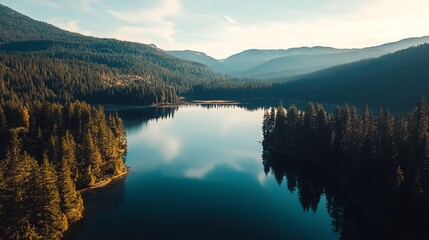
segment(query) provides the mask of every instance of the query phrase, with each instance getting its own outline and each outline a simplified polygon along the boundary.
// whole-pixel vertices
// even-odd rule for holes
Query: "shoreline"
[[[127,169],[127,170],[120,174],[114,176],[108,177],[108,178],[94,184],[93,186],[85,188],[78,190],[76,191],[80,193],[81,193],[96,189],[102,188],[108,185],[113,182],[113,181],[117,179],[125,176],[130,172],[128,168]]]
[[[113,104],[101,105],[103,106],[105,111],[107,112],[111,112],[123,110],[129,110],[142,109],[154,107],[176,107],[190,105],[235,105],[242,104],[242,102],[240,102],[232,100],[226,100],[220,99],[218,100],[197,100],[183,101],[172,103],[163,103],[147,105],[131,105]]]
[[[184,101],[176,103],[168,103],[154,104],[149,106],[158,107],[174,107],[178,106],[195,105],[236,105],[241,104],[241,102],[230,100],[193,100],[189,101]]]

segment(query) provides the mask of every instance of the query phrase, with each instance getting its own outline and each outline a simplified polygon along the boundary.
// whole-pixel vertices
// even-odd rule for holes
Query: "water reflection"
[[[332,197],[324,184],[324,179],[313,179],[313,172],[307,173],[297,168],[284,168],[281,162],[269,155],[263,157],[265,170],[261,168],[262,137],[261,126],[263,112],[260,110],[248,111],[241,107],[232,106],[207,108],[202,106],[182,106],[173,108],[146,108],[117,111],[123,117],[128,137],[128,151],[126,162],[133,172],[124,179],[115,184],[91,193],[85,196],[86,211],[84,220],[78,224],[68,239],[264,239],[337,239],[338,235],[332,229],[332,219],[329,215],[352,216],[341,212],[345,204],[327,206],[328,201],[333,202]],[[349,221],[334,220],[349,225]],[[291,189],[293,193],[287,192],[286,185]],[[271,171],[274,176],[265,177]]]
[[[142,107],[134,106],[111,106],[107,105],[109,106],[105,106],[105,111],[112,113],[117,112],[119,116],[123,119],[127,129],[132,130],[135,128],[137,128],[151,120],[166,119],[173,118],[175,113],[178,109],[178,107],[170,106],[172,107],[154,107],[140,106]]]
[[[334,231],[338,232],[342,239],[395,239],[400,236],[395,236],[389,235],[389,231],[380,223],[366,215],[364,211],[357,205],[353,203],[341,188],[337,181],[324,172],[319,166],[306,160],[298,159],[276,152],[270,151],[264,147],[262,155],[264,171],[267,175],[271,173],[275,178],[279,185],[286,184],[288,189],[292,193],[297,192],[299,201],[302,207],[303,211],[311,211],[316,212],[319,206],[321,197],[325,196],[327,201],[326,207],[331,218]]]
[[[207,109],[201,106],[182,106],[177,111],[181,114],[176,114],[174,118],[164,119],[160,121],[153,120],[143,123],[139,127],[126,125],[128,138],[128,152],[127,163],[134,169],[145,172],[159,170],[166,175],[202,179],[214,169],[219,166],[226,166],[237,171],[254,171],[246,166],[260,162],[260,144],[256,141],[260,140],[260,130],[253,127],[259,125],[261,120],[260,111],[256,112],[245,111],[238,107],[233,106]],[[128,161],[128,159],[138,159],[142,161]]]
[[[125,189],[125,185],[126,177],[122,177],[113,181],[112,183],[103,188],[83,192],[82,194],[85,204],[84,219],[73,225],[63,238],[67,240],[76,239],[81,239],[81,233],[85,233],[85,237],[89,240],[92,235],[93,239],[97,239],[97,233],[92,234],[90,221],[87,220],[93,220],[94,217],[98,219],[99,222],[103,221],[103,216],[109,215],[117,209],[122,205],[124,201]],[[117,230],[118,234],[118,239],[121,231],[119,225]],[[108,219],[104,219],[104,221],[108,221]],[[111,239],[114,239],[113,235]]]

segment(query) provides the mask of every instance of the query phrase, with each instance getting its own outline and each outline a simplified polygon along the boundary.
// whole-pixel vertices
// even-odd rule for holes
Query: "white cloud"
[[[231,17],[226,15],[223,15],[224,19],[228,22],[233,25],[237,25],[240,26],[241,24],[236,21]]]
[[[102,2],[101,4],[100,0],[79,0],[79,5],[82,10],[88,13],[95,13],[96,11],[94,5],[97,5],[102,6]]]
[[[114,33],[114,37],[122,39],[146,43],[153,43],[163,45],[174,44],[174,35],[177,31],[173,19],[182,13],[182,9],[179,0],[162,0],[156,5],[148,9],[135,10],[129,11],[123,11],[107,10],[111,15],[120,20],[130,25],[118,27]]]
[[[30,0],[31,3],[44,6],[51,8],[55,8],[58,9],[62,8],[62,6],[61,2],[54,0]]]
[[[166,25],[162,28],[154,27],[138,27],[126,26],[117,28],[111,37],[117,38],[119,39],[126,40],[143,43],[152,43],[157,45],[160,44],[170,43],[174,42],[173,33],[175,27]]]
[[[61,19],[50,19],[49,23],[50,22],[57,26],[58,27],[69,31],[72,32],[80,33],[86,35],[91,35],[92,33],[93,32],[84,29],[79,26],[80,21],[78,20],[74,20],[66,22],[61,21]]]
[[[159,4],[152,7],[148,9],[135,10],[127,11],[123,11],[107,10],[111,15],[119,19],[128,23],[135,24],[146,24],[151,23],[164,24],[171,21],[168,19],[181,13],[182,8],[178,0],[161,0]]]
[[[359,6],[353,11],[341,12],[300,20],[271,19],[267,15],[267,21],[246,23],[239,23],[230,16],[222,15],[226,22],[218,24],[211,29],[206,29],[199,32],[203,33],[206,41],[195,40],[191,42],[181,42],[177,44],[182,49],[202,49],[210,55],[220,58],[226,57],[236,52],[251,48],[274,49],[301,46],[311,46],[320,45],[347,48],[372,46],[398,40],[409,37],[429,35],[429,15],[427,11],[429,4],[426,0],[412,0],[406,3],[387,0],[374,0]]]

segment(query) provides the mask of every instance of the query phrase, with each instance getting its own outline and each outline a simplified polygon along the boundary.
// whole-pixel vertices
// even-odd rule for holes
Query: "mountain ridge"
[[[403,39],[393,42],[386,43],[379,45],[360,48],[337,48],[326,46],[316,46],[310,47],[308,46],[296,47],[285,49],[248,49],[230,56],[218,64],[208,65],[213,71],[228,74],[239,77],[266,79],[282,77],[288,76],[289,77],[308,73],[337,65],[381,56],[424,43],[429,43],[429,36],[423,36],[421,37],[412,37]],[[188,57],[187,60],[192,60]]]

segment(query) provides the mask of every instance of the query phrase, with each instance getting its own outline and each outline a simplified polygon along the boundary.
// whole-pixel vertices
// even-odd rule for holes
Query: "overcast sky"
[[[249,48],[268,49],[283,49],[302,46],[330,46],[344,48],[372,46],[405,38],[429,35],[429,0],[349,0],[345,1],[329,0],[129,0],[0,0],[1,3],[35,19],[44,21],[74,32],[100,37],[107,37],[146,43],[152,43],[163,49],[169,50],[176,49],[181,50],[188,49],[201,51],[220,59]]]

